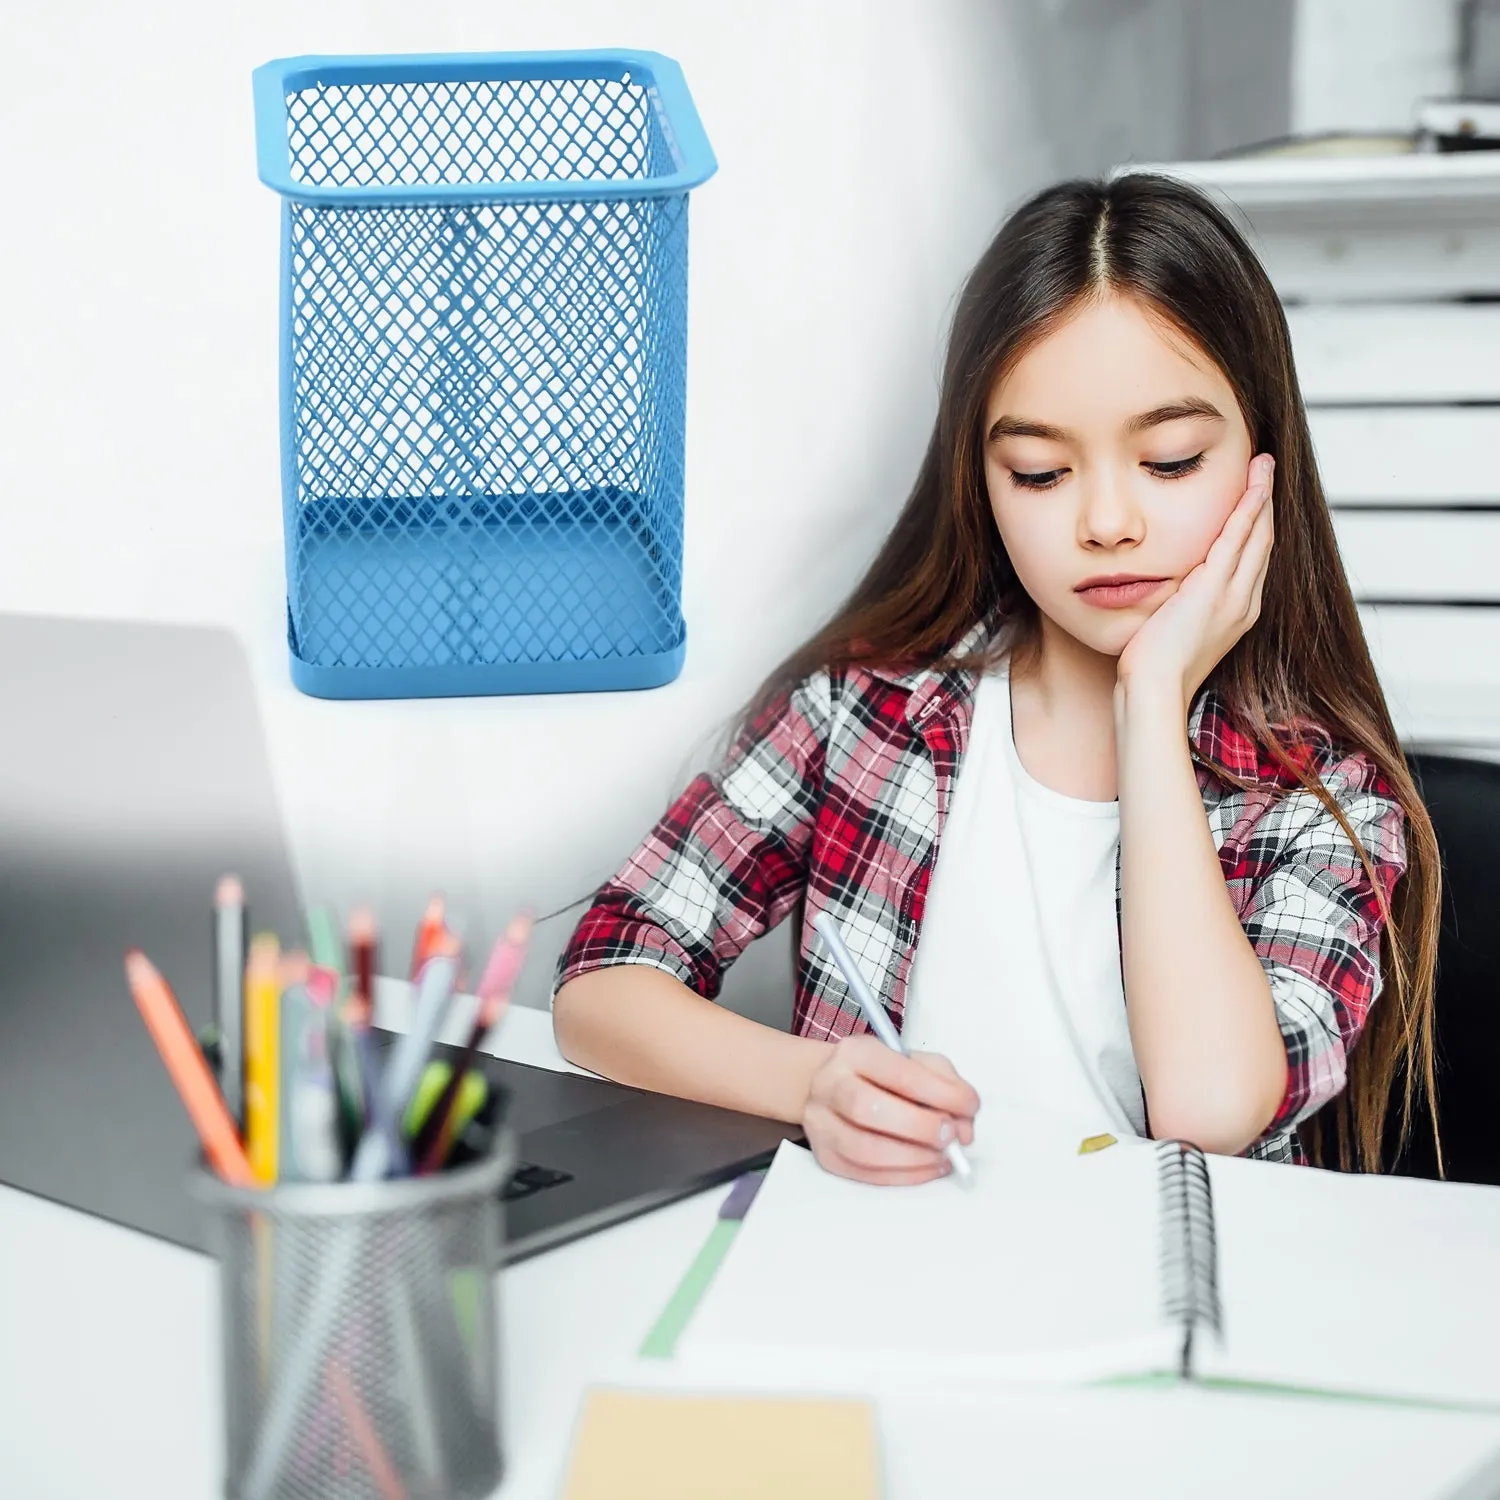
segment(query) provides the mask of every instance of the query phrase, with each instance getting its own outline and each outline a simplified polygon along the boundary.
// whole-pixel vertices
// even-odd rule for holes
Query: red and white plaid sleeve
[[[644,964],[666,971],[708,999],[718,995],[724,970],[753,941],[781,921],[796,905],[806,884],[808,852],[822,782],[830,699],[829,674],[819,671],[749,724],[718,768],[695,778],[618,872],[600,888],[559,959],[552,990],[590,970],[626,963]]]
[[[1345,1088],[1349,1057],[1381,988],[1381,945],[1384,917],[1371,880],[1339,822],[1311,793],[1299,789],[1274,802],[1257,821],[1233,868],[1225,868],[1231,885],[1250,893],[1239,914],[1245,931],[1266,972],[1289,1062],[1286,1093],[1266,1136],[1285,1134]],[[1367,854],[1388,904],[1406,864],[1404,814],[1371,761],[1358,754],[1330,760],[1318,773]]]

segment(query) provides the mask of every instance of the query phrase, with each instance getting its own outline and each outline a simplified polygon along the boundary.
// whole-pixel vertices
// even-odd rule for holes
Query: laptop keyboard
[[[562,1171],[522,1162],[501,1191],[501,1199],[507,1202],[530,1196],[547,1188],[572,1180],[572,1174]]]

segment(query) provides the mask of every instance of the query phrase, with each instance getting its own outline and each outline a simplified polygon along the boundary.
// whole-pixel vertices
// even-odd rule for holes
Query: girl
[[[1198,192],[1160,176],[1135,175],[1044,190],[1011,217],[968,280],[954,318],[935,429],[912,494],[869,572],[827,626],[774,673],[745,714],[726,759],[690,785],[587,911],[559,962],[554,1031],[566,1056],[614,1079],[800,1124],[824,1168],[877,1183],[916,1183],[943,1173],[947,1140],[971,1141],[981,1098],[1058,1128],[1183,1138],[1211,1151],[1301,1162],[1305,1151],[1378,1170],[1392,1084],[1401,1079],[1403,1136],[1418,1087],[1432,1088],[1432,998],[1439,897],[1437,849],[1371,664],[1321,491],[1281,307],[1261,266],[1229,220]],[[788,914],[796,914],[799,956],[793,1033],[783,1034],[711,1005],[726,964]],[[922,1054],[904,1059],[874,1040],[811,923],[831,910],[889,1012]]]

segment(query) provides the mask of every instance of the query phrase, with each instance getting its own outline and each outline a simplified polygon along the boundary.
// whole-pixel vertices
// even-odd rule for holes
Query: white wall
[[[1454,95],[1459,83],[1460,20],[1458,0],[1297,0],[1293,33],[1291,124],[1294,132],[1410,130],[1413,124],[1413,106],[1418,99]]]
[[[441,886],[482,943],[523,900],[544,912],[585,894],[624,856],[682,781],[706,737],[854,580],[901,503],[931,422],[943,322],[954,290],[1011,202],[1067,167],[1089,166],[1096,125],[1081,114],[1072,134],[1047,106],[1055,74],[1099,7],[974,0],[787,0],[729,5],[666,0],[362,3],[57,0],[0,15],[8,231],[0,239],[0,280],[7,289],[0,411],[0,609],[228,624],[252,656],[284,811],[308,901],[373,904],[384,923],[407,930],[429,890]],[[686,562],[687,667],[679,682],[653,693],[334,705],[298,695],[286,674],[276,414],[277,199],[255,179],[249,73],[260,61],[295,53],[530,49],[614,44],[658,49],[681,61],[722,167],[693,198]],[[773,940],[737,980],[743,1003],[785,1006],[785,944]],[[575,912],[544,926],[520,998],[538,1004]],[[1116,113],[1108,151],[1132,155],[1133,115]]]

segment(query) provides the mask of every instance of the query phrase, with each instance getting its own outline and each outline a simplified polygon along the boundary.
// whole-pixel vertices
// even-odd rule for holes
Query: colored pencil
[[[245,1033],[246,1061],[246,1147],[257,1182],[268,1185],[276,1182],[279,1165],[280,998],[279,943],[274,934],[260,933],[252,940],[246,975],[246,1010]]]
[[[347,1003],[351,1022],[368,1026],[373,1022],[374,988],[377,942],[374,918],[368,909],[361,907],[351,913],[348,926],[349,962],[352,981]]]
[[[415,981],[428,961],[436,951],[438,943],[446,929],[446,911],[444,898],[438,894],[430,898],[418,927],[413,950],[409,978]]]
[[[420,1175],[438,1171],[451,1148],[455,1129],[455,1107],[465,1076],[483,1040],[501,1018],[507,1006],[524,961],[532,927],[531,915],[524,913],[513,919],[494,947],[478,988],[479,1008],[460,1059],[420,1131],[413,1150]]]
[[[378,1432],[364,1408],[346,1368],[341,1361],[329,1360],[327,1371],[327,1379],[343,1415],[345,1424],[384,1500],[405,1500],[405,1489],[382,1443]]]
[[[374,981],[377,952],[377,934],[373,916],[367,908],[360,907],[350,914],[348,936],[352,980],[345,1008],[346,1033],[352,1049],[361,1097],[363,1120],[360,1139],[373,1125],[385,1135],[389,1159],[394,1162],[404,1161],[404,1145],[397,1122],[383,1113],[380,1086],[380,1068],[370,1030],[374,1016]]]
[[[125,956],[126,974],[131,993],[202,1143],[209,1164],[220,1177],[235,1186],[251,1186],[256,1179],[222,1095],[176,999],[166,981],[140,950],[131,948]]]
[[[218,882],[214,903],[215,1003],[220,1066],[219,1079],[227,1108],[238,1129],[244,1113],[244,972],[246,941],[246,915],[243,883],[234,875],[226,875]]]

